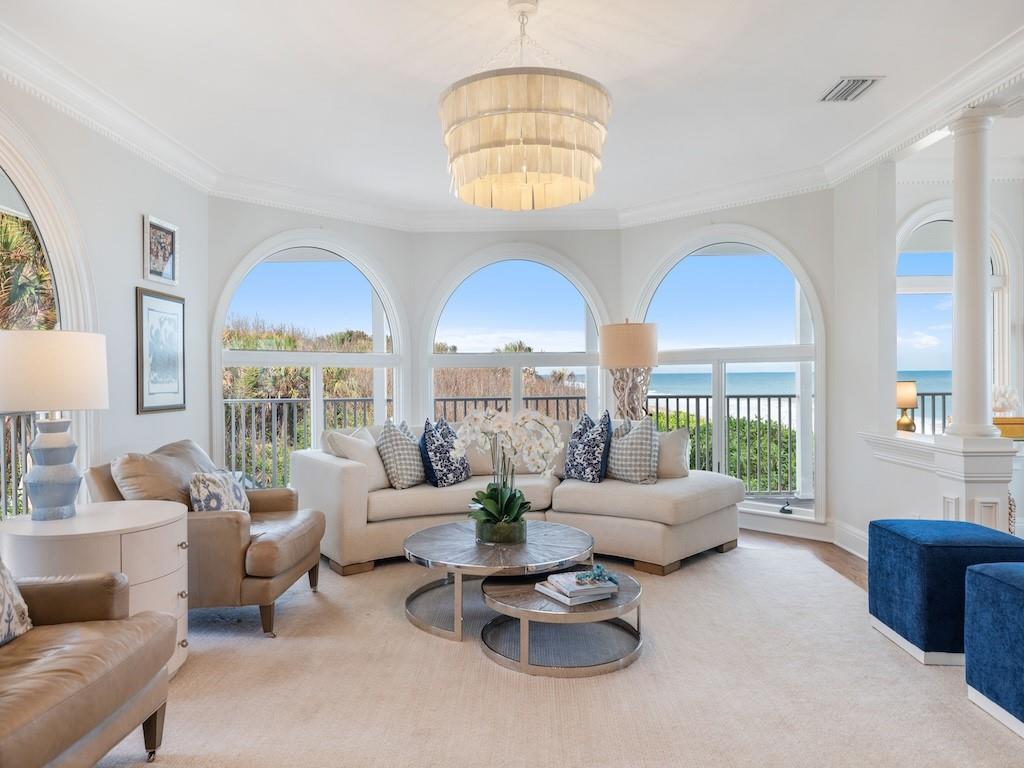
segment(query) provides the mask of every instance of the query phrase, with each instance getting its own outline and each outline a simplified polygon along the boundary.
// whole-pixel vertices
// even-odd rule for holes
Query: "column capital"
[[[985,107],[966,109],[950,122],[949,128],[954,137],[987,131],[991,129],[995,118],[999,114],[999,110]]]

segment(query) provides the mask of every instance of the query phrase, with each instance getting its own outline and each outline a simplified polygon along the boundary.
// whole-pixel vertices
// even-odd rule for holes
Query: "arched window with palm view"
[[[431,358],[434,416],[456,421],[469,410],[486,407],[516,410],[522,407],[538,410],[558,419],[575,419],[589,407],[597,409],[597,329],[591,310],[578,288],[555,268],[522,258],[494,262],[468,276],[448,298],[436,327]]]
[[[6,174],[0,169],[0,330],[51,330],[59,327],[58,296],[43,243],[26,203]],[[27,448],[32,439],[32,414],[0,414],[0,519],[26,509],[21,480],[27,469],[29,460]]]
[[[309,246],[282,250],[252,268],[233,295],[224,327],[222,384],[224,404],[225,458],[227,465],[251,486],[276,486],[287,482],[290,451],[319,445],[322,430],[380,423],[394,413],[396,357],[389,322],[380,298],[368,279],[352,263],[329,251]]]
[[[658,323],[660,366],[653,372],[647,405],[662,430],[688,426],[691,434],[691,467],[730,474],[743,480],[748,493],[746,510],[814,517],[815,334],[808,300],[793,273],[780,259],[758,247],[742,243],[714,243],[687,255],[672,267],[659,284],[648,307],[645,321]]]

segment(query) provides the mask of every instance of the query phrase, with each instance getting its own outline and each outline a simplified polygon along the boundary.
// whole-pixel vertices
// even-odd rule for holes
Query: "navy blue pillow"
[[[598,484],[606,475],[610,448],[611,432],[611,420],[607,410],[596,425],[592,418],[586,414],[582,416],[571,434],[566,450],[565,478]]]
[[[420,439],[419,444],[426,479],[428,483],[436,487],[447,487],[468,480],[471,474],[468,458],[453,459],[450,454],[457,436],[454,429],[442,418],[433,426],[428,418],[425,423],[423,434]]]

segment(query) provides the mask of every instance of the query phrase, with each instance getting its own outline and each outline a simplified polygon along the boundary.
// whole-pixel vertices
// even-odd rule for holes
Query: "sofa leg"
[[[633,567],[637,570],[643,572],[661,576],[667,575],[679,569],[682,561],[678,560],[665,565],[661,565],[644,561],[634,560]]]
[[[355,563],[347,565],[342,565],[328,558],[328,565],[331,570],[343,576],[349,576],[370,571],[374,569],[375,563],[373,560],[359,563]]]
[[[714,550],[719,553],[725,553],[730,551],[736,548],[738,544],[738,540],[734,540],[724,543],[718,546],[714,547]]]
[[[157,750],[161,747],[166,708],[166,701],[142,723],[143,731],[144,743],[147,751],[147,762],[154,762]]]
[[[274,603],[259,606],[263,632],[270,637],[276,637],[274,630]]]
[[[318,592],[318,583],[320,562],[317,562],[308,572],[308,577],[310,588],[314,593]]]

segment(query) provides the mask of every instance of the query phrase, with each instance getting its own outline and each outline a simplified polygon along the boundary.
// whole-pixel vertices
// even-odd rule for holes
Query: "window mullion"
[[[324,395],[323,366],[315,364],[310,367],[310,445],[314,448],[320,448],[320,436],[325,427],[324,412]]]

